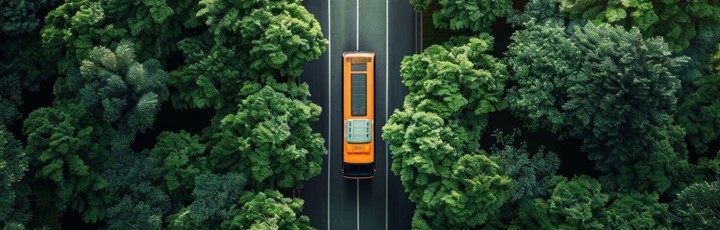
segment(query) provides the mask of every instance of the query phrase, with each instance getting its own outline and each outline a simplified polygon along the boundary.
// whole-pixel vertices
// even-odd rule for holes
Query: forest
[[[720,224],[720,58],[720,0],[408,0],[425,19],[423,52],[403,58],[399,74],[409,93],[382,129],[382,139],[389,144],[392,173],[399,176],[409,199],[415,206],[411,229],[717,229]],[[298,81],[305,63],[318,59],[330,44],[316,18],[303,5],[303,0],[0,0],[0,226],[3,230],[80,228],[85,229],[315,229],[302,211],[305,202],[289,193],[320,173],[327,151],[325,138],[311,128],[324,109],[310,100],[309,85]]]

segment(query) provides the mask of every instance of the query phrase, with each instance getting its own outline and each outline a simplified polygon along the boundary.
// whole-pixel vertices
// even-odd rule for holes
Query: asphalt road
[[[324,34],[330,41],[328,51],[317,60],[306,64],[304,72],[299,81],[309,83],[312,101],[324,108],[319,122],[312,124],[313,129],[324,137],[329,154],[325,157],[322,173],[306,182],[303,189],[297,190],[297,195],[305,201],[303,213],[310,217],[312,226],[322,229],[409,229],[414,208],[413,204],[409,201],[399,179],[390,169],[391,160],[386,144],[381,138],[381,129],[395,108],[400,108],[407,91],[401,81],[399,67],[403,57],[418,52],[420,48],[420,15],[414,12],[406,0],[307,0],[303,3],[320,23]],[[374,51],[376,55],[375,112],[375,151],[377,174],[373,180],[348,180],[343,178],[340,173],[342,154],[342,52],[351,50]]]

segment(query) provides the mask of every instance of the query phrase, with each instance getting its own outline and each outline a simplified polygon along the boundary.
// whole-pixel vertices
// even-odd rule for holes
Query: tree
[[[166,75],[159,63],[152,59],[141,64],[136,61],[132,44],[128,42],[122,42],[117,47],[114,52],[104,47],[97,47],[88,52],[88,59],[82,62],[79,73],[73,73],[64,81],[60,81],[56,87],[56,93],[59,98],[66,98],[73,99],[93,116],[110,124],[119,133],[114,141],[116,149],[128,146],[133,142],[136,132],[143,131],[151,126],[160,109],[160,105],[169,97],[168,89],[165,85]]]
[[[0,3],[0,35],[11,35],[11,36],[28,33],[35,30],[40,24],[40,21],[37,14],[41,10],[55,6],[57,1],[55,0],[20,1],[12,0],[2,0]]]
[[[530,154],[524,141],[518,147],[514,137],[521,135],[517,129],[511,134],[506,135],[501,131],[496,130],[493,135],[496,139],[496,143],[491,150],[491,155],[498,158],[501,171],[505,172],[512,180],[511,182],[512,192],[508,201],[507,205],[516,205],[528,200],[547,195],[551,187],[551,180],[559,168],[560,161],[555,153],[551,152],[545,152],[542,146],[537,153]]]
[[[20,224],[28,220],[26,216],[21,212],[25,210],[18,210],[18,201],[23,202],[27,202],[25,195],[21,193],[23,185],[19,183],[28,169],[28,159],[20,142],[15,139],[11,133],[9,133],[4,125],[0,125],[0,224],[4,225],[14,223]]]
[[[711,58],[711,66],[716,72],[720,74],[720,42],[717,46],[717,51]]]
[[[688,186],[677,194],[677,198],[672,203],[675,216],[683,228],[692,229],[708,229],[720,226],[720,213],[717,211],[720,210],[720,182],[716,181],[709,182],[705,181]]]
[[[319,174],[321,169],[322,156],[327,154],[322,137],[317,133],[313,133],[309,123],[317,120],[322,109],[308,100],[309,90],[306,84],[298,85],[287,83],[264,87],[258,91],[251,94],[238,105],[237,113],[228,115],[223,118],[220,125],[220,131],[212,136],[219,142],[211,149],[209,161],[220,173],[228,171],[242,173],[248,177],[248,187],[253,189],[268,188],[295,188],[301,186],[304,181]]]
[[[108,125],[100,125],[95,121],[84,119],[87,115],[83,109],[76,105],[57,102],[53,107],[42,108],[32,112],[24,122],[23,131],[28,138],[27,153],[32,158],[31,167],[36,168],[35,176],[51,183],[53,187],[51,192],[58,198],[55,203],[60,211],[70,207],[82,213],[85,221],[94,222],[102,218],[102,211],[111,201],[111,195],[105,191],[107,184],[101,173],[102,169],[108,167],[111,142],[110,138],[114,135],[113,131]]]
[[[654,127],[650,134],[653,138],[646,141],[652,151],[648,157],[624,162],[618,169],[616,173],[610,173],[600,178],[611,191],[617,191],[625,193],[638,192],[654,192],[663,195],[671,195],[694,181],[692,167],[688,162],[687,151],[687,147],[685,143],[685,135],[683,129],[677,125],[668,125],[674,122],[668,119],[666,126]]]
[[[680,0],[658,1],[645,0],[625,1],[603,0],[563,0],[562,11],[567,13],[573,18],[580,18],[598,23],[603,22],[626,27],[625,29],[637,28],[644,35],[648,37],[661,36],[666,40],[673,51],[680,51],[689,46],[689,41],[704,30],[711,29],[710,26],[720,24],[720,6],[718,0],[708,0],[694,1]]]
[[[492,50],[493,40],[488,34],[482,34],[477,37],[461,37],[453,38],[441,46],[435,45],[428,48],[422,53],[403,58],[400,71],[403,83],[408,87],[409,93],[405,98],[404,107],[412,107],[419,111],[433,112],[444,118],[450,118],[468,116],[473,116],[477,119],[467,120],[469,126],[473,126],[481,130],[487,125],[487,114],[504,108],[501,97],[504,90],[507,73],[504,65],[487,52]]]
[[[21,115],[17,108],[22,103],[20,81],[18,75],[11,75],[0,78],[0,125],[10,124],[21,116]]]
[[[707,75],[697,79],[692,83],[699,88],[683,99],[684,99],[677,112],[678,121],[685,129],[691,144],[700,152],[706,152],[708,143],[720,137],[720,65],[716,64],[720,62],[720,46],[718,52],[711,58],[711,65],[715,66],[715,73]]]
[[[246,180],[243,175],[235,173],[229,173],[224,175],[210,174],[205,174],[201,175],[196,178],[196,186],[192,195],[194,199],[190,205],[176,213],[168,217],[169,229],[217,229],[223,221],[229,220],[238,214],[237,199],[242,196]]]
[[[413,7],[414,10],[418,12],[422,12],[425,11],[432,1],[433,0],[409,0],[409,4]]]
[[[49,12],[45,19],[46,24],[41,31],[43,48],[48,56],[57,57],[57,70],[62,73],[73,70],[79,66],[80,62],[88,58],[88,52],[96,46],[116,46],[123,40],[129,37],[135,38],[132,45],[137,49],[140,61],[152,58],[159,58],[161,63],[165,62],[164,58],[173,52],[177,51],[176,43],[183,38],[183,30],[199,27],[200,23],[195,15],[199,7],[194,1],[186,0],[175,1],[159,0],[153,1],[147,0],[138,2],[134,0],[107,1],[69,0]]]
[[[484,156],[480,149],[477,141],[487,122],[487,113],[501,109],[503,105],[499,99],[504,88],[505,66],[486,53],[492,45],[492,40],[486,33],[478,37],[469,38],[463,37],[455,38],[442,46],[436,45],[430,47],[422,53],[405,58],[400,66],[403,82],[410,91],[405,100],[403,110],[396,110],[383,128],[383,139],[389,144],[393,159],[392,170],[399,175],[409,197],[417,206],[413,222],[413,228],[428,228],[444,226],[467,228],[485,223],[506,201],[510,192],[510,180],[498,168],[497,159]]]
[[[521,11],[514,9],[508,15],[508,22],[516,27],[521,26],[532,21],[538,22],[542,22],[546,20],[563,20],[565,19],[564,15],[560,12],[560,5],[565,0],[530,0],[523,6],[523,10]]]
[[[586,176],[580,176],[568,181],[564,180],[557,184],[553,191],[551,196],[548,201],[549,207],[549,214],[558,216],[565,222],[559,224],[560,228],[569,228],[573,226],[585,229],[603,229],[604,225],[599,221],[604,207],[609,197],[601,192],[601,187],[598,181]]]
[[[205,155],[206,146],[201,143],[197,135],[192,135],[184,131],[178,133],[164,132],[157,137],[158,141],[153,149],[149,151],[149,155],[160,163],[166,190],[172,194],[175,199],[182,200],[187,200],[195,186],[195,178],[202,174],[209,173],[210,166]]]
[[[184,202],[183,197],[173,197],[173,199],[163,190],[163,186],[156,186],[161,179],[163,174],[161,168],[160,161],[145,153],[138,153],[128,149],[121,154],[114,154],[114,160],[115,164],[103,171],[103,178],[105,178],[108,184],[108,193],[111,193],[116,200],[113,204],[106,209],[105,220],[107,224],[107,229],[126,229],[130,228],[161,229],[164,217],[172,210]]]
[[[518,219],[513,221],[511,227],[515,229],[537,228],[542,229],[621,229],[625,228],[642,229],[670,229],[670,222],[667,204],[658,203],[658,195],[653,193],[614,193],[608,194],[604,193],[600,183],[594,179],[583,175],[569,180],[563,177],[557,176],[552,179],[553,188],[550,197],[546,199],[540,198],[529,200],[521,204],[518,210]]]
[[[264,83],[276,79],[279,83],[299,77],[302,72],[302,66],[305,62],[316,59],[325,51],[328,43],[322,34],[320,26],[313,16],[297,1],[279,1],[257,0],[240,2],[224,0],[220,1],[201,1],[202,8],[197,13],[209,28],[209,34],[184,41],[181,46],[189,64],[174,72],[171,84],[179,89],[180,93],[173,96],[173,102],[177,108],[203,108],[210,107],[216,109],[236,106],[246,95],[237,95],[247,81]],[[208,43],[200,40],[215,40]]]
[[[255,229],[259,230],[264,229],[315,229],[310,225],[308,216],[301,215],[302,210],[303,200],[296,198],[284,198],[281,193],[275,190],[266,190],[262,192],[244,192],[238,202],[241,206],[238,214],[230,220],[223,222],[222,227],[228,229]]]
[[[658,195],[653,193],[649,194],[643,193],[633,193],[623,194],[615,194],[611,195],[611,200],[608,205],[602,219],[603,223],[613,229],[671,229],[671,223],[668,209],[670,205],[658,202]]]
[[[507,99],[512,109],[520,116],[531,121],[531,128],[544,127],[562,135],[583,139],[583,149],[590,153],[589,158],[598,161],[596,167],[606,173],[626,162],[646,158],[658,149],[652,149],[653,127],[667,126],[669,114],[673,113],[677,99],[675,95],[680,86],[680,81],[673,73],[675,68],[688,60],[683,57],[673,57],[662,39],[644,39],[636,28],[626,32],[623,28],[606,25],[596,26],[590,23],[566,33],[563,26],[549,22],[542,25],[536,25],[513,36],[514,43],[509,47],[509,62],[518,86],[510,88]]]
[[[439,0],[438,3],[443,7],[433,14],[433,22],[436,27],[454,30],[469,29],[476,32],[483,31],[487,31],[496,18],[504,16],[512,11],[512,1],[508,0]]]

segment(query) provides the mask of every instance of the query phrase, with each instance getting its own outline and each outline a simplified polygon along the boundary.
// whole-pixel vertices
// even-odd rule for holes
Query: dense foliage
[[[317,133],[313,133],[308,122],[317,121],[321,108],[308,100],[309,93],[307,85],[298,86],[293,83],[283,85],[277,85],[278,91],[267,85],[257,92],[250,95],[239,104],[237,113],[228,115],[221,120],[219,132],[212,137],[220,140],[213,148],[209,157],[209,163],[220,171],[229,170],[235,172],[241,172],[248,176],[248,186],[255,189],[262,188],[291,188],[302,187],[302,182],[320,173],[323,155],[327,154],[322,137]]]
[[[711,59],[711,67],[714,72],[694,80],[693,84],[697,86],[696,90],[684,98],[684,103],[679,106],[677,114],[679,122],[685,129],[690,138],[690,142],[698,151],[703,152],[707,150],[707,144],[712,141],[720,137],[720,46]]]
[[[684,228],[691,229],[703,229],[712,228],[720,225],[720,214],[718,211],[720,208],[720,182],[716,181],[711,182],[701,182],[687,187],[680,192],[677,199],[673,202],[674,212],[677,217]]]
[[[382,138],[388,143],[394,172],[415,206],[412,229],[713,229],[720,225],[720,151],[720,2],[716,0],[525,0],[408,0],[410,6],[426,14],[441,33],[461,34],[402,59],[400,75],[409,92],[382,129]],[[323,110],[310,100],[310,86],[297,81],[306,63],[319,58],[330,45],[314,15],[305,8],[302,0],[113,0],[0,0],[0,229],[60,229],[79,222],[101,229],[314,229],[303,213],[304,200],[284,196],[321,172],[326,140],[311,128]],[[505,34],[512,31],[508,47],[494,47],[495,37]],[[188,122],[184,117],[197,113],[205,114]],[[502,26],[506,18],[512,27]]]
[[[512,1],[508,0],[437,0],[441,7],[441,9],[437,11],[432,15],[432,19],[435,26],[439,28],[444,28],[454,30],[468,29],[474,31],[488,31],[493,22],[498,18],[506,15],[512,11]],[[417,3],[412,5],[417,9],[423,6],[427,7],[428,3]]]
[[[508,199],[511,188],[510,180],[497,163],[500,159],[491,157],[479,150],[477,142],[482,130],[487,124],[487,113],[503,108],[500,99],[506,77],[505,66],[487,53],[492,47],[492,39],[485,34],[479,37],[459,38],[442,45],[431,46],[422,53],[404,58],[401,67],[403,81],[410,91],[405,100],[403,110],[396,110],[383,128],[383,138],[389,144],[393,159],[392,170],[399,175],[411,200],[417,204],[413,224],[414,228],[428,229],[448,226],[467,228],[485,223],[489,218],[499,215],[499,209]],[[471,120],[461,119],[467,115],[476,118]]]
[[[632,180],[649,181],[653,184],[634,186],[642,191],[648,187],[661,193],[670,187],[671,181],[666,181],[667,177],[681,178],[684,166],[686,154],[683,141],[684,131],[675,125],[672,116],[675,110],[680,80],[674,75],[675,69],[688,59],[671,56],[667,46],[659,39],[644,39],[638,30],[626,31],[622,28],[606,25],[597,26],[590,24],[566,29],[562,24],[549,21],[542,24],[529,24],[529,28],[513,35],[514,44],[510,46],[508,62],[511,68],[513,79],[518,85],[509,89],[507,98],[511,109],[534,129],[545,128],[561,135],[583,140],[583,150],[588,152],[590,159],[597,160],[596,167],[603,172],[618,170],[625,176],[633,173]]]
[[[321,108],[309,101],[309,86],[293,81],[301,74],[304,63],[318,58],[328,45],[315,18],[297,0],[277,1],[101,1],[73,0],[14,1],[1,1],[0,60],[0,147],[0,226],[13,229],[60,228],[67,217],[79,212],[83,221],[105,229],[121,229],[310,228],[308,218],[301,215],[303,200],[284,198],[275,188],[291,189],[301,187],[303,182],[319,173],[323,154],[327,154],[322,137],[311,130],[309,123],[318,120]],[[159,128],[155,119],[162,108],[172,114],[182,114],[178,109],[210,108],[214,116],[203,132],[190,131],[187,124],[179,124],[172,131]],[[49,98],[49,103],[33,102],[27,109],[22,107],[28,92]],[[22,137],[17,140],[10,131]]]
[[[660,1],[642,0],[625,1],[611,0],[563,0],[562,11],[568,14],[573,18],[580,18],[598,23],[602,22],[622,26],[627,29],[636,28],[644,35],[649,37],[658,36],[664,37],[671,50],[678,51],[688,47],[690,40],[705,30],[714,30],[713,26],[720,24],[720,2],[716,0],[701,0],[697,1],[677,0]]]
[[[27,194],[24,195],[23,184],[19,183],[28,169],[28,158],[20,143],[9,133],[3,124],[0,128],[0,224],[4,225],[19,224],[27,220],[27,214],[22,209],[27,207]]]
[[[461,30],[455,34],[474,34],[488,29],[496,17],[506,17],[516,30],[502,62],[508,67],[507,74],[489,74],[480,81],[465,81],[472,72],[463,66],[486,66],[490,58],[476,59],[457,56],[455,49],[464,47],[462,38],[452,37],[442,46],[432,44],[420,54],[406,57],[401,66],[401,76],[409,91],[402,110],[396,110],[382,131],[393,157],[392,170],[399,175],[416,208],[413,228],[470,228],[480,225],[490,229],[668,229],[678,226],[689,228],[712,228],[717,217],[711,200],[717,193],[714,188],[720,167],[715,153],[718,136],[718,80],[720,61],[718,21],[720,3],[713,1],[678,1],[530,0],[522,6],[523,10],[511,10],[511,4],[500,1],[482,1],[483,7],[472,1],[441,1],[437,10],[431,6],[426,14],[432,14],[435,28]],[[466,194],[462,189],[450,187],[456,180],[451,174],[469,156],[483,156],[498,165],[498,171],[481,175],[506,177],[509,187],[496,191],[491,198],[480,194],[489,203],[475,205],[485,209],[481,219],[469,218],[461,225],[439,214],[452,211],[437,205],[450,199],[436,198],[446,188],[459,195]],[[514,115],[522,123],[509,125],[529,131],[533,135],[556,135],[560,142],[552,143],[552,137],[539,140],[524,139],[516,130],[509,134],[494,130],[483,130],[486,126],[508,128],[505,117],[488,120],[488,113],[494,113],[496,117]],[[552,147],[558,154],[543,149],[544,142],[550,145],[578,142],[580,146],[573,151],[572,146]],[[417,11],[428,10],[428,1],[409,1]],[[595,165],[594,169],[579,169],[578,156]],[[491,132],[497,141],[491,146],[482,144]],[[489,180],[483,184],[489,188],[499,188],[497,181]],[[471,101],[476,96],[492,100],[477,104]],[[488,169],[479,158],[476,169]],[[503,88],[499,91],[492,90],[490,81]],[[479,82],[484,86],[465,91]],[[496,205],[489,204],[500,199],[508,199]],[[697,163],[691,159],[705,153]],[[458,79],[447,83],[448,75]],[[493,68],[483,67],[491,73]],[[526,140],[533,143],[530,149]]]

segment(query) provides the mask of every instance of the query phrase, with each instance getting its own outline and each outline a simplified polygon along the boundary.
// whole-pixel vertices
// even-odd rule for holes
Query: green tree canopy
[[[264,190],[266,191],[256,193],[252,192],[244,192],[237,202],[242,206],[240,206],[239,214],[235,216],[230,220],[223,223],[222,227],[228,229],[249,229],[253,230],[276,229],[293,229],[297,230],[306,229],[315,229],[310,225],[308,216],[301,215],[302,210],[303,200],[296,198],[284,198],[281,193],[275,190]]]
[[[137,48],[139,59],[160,58],[161,63],[165,62],[164,57],[173,52],[177,51],[176,43],[183,38],[183,30],[201,26],[195,15],[199,7],[194,1],[188,0],[173,1],[161,0],[145,0],[141,1],[129,0],[110,1],[66,0],[63,4],[51,11],[45,18],[46,24],[41,31],[43,48],[49,56],[56,57],[58,70],[64,73],[78,67],[81,61],[87,59],[90,51],[96,46],[114,46],[126,38],[133,37],[133,47]]]
[[[8,76],[3,76],[0,80],[0,125],[10,124],[20,117],[20,113],[16,108],[22,103],[20,81],[17,75],[10,75]]]
[[[19,224],[26,221],[21,212],[22,210],[18,210],[18,201],[23,202],[27,202],[27,200],[23,200],[26,195],[21,193],[22,184],[19,183],[28,169],[28,158],[20,142],[16,140],[12,134],[7,131],[6,126],[0,124],[0,224],[7,225],[14,222]]]
[[[37,168],[34,176],[49,181],[53,184],[52,194],[59,199],[54,202],[61,211],[70,207],[82,213],[85,221],[94,222],[103,217],[102,212],[111,201],[110,194],[105,191],[107,184],[100,171],[109,166],[109,159],[111,144],[111,139],[114,135],[114,131],[107,125],[85,118],[89,115],[80,106],[57,102],[54,106],[40,109],[33,111],[24,122],[23,132],[28,137],[27,154],[32,157],[31,167]]]
[[[433,0],[409,0],[409,4],[412,6],[415,11],[421,12],[425,11],[432,1]]]
[[[149,151],[149,155],[159,162],[162,167],[162,171],[165,187],[176,199],[182,200],[186,200],[190,195],[195,186],[195,179],[198,175],[209,173],[210,167],[205,153],[206,147],[204,144],[200,143],[199,136],[190,134],[184,131],[178,133],[164,132],[157,137],[158,141],[153,149]]]
[[[107,224],[107,229],[118,229],[137,228],[141,227],[145,229],[161,229],[164,217],[182,203],[184,197],[171,197],[163,190],[163,186],[156,186],[161,179],[163,174],[161,168],[160,161],[145,153],[140,153],[134,152],[128,149],[120,154],[113,154],[113,158],[114,164],[103,171],[103,177],[107,180],[108,186],[108,192],[111,193],[116,200],[105,211],[105,221]]]
[[[667,204],[658,203],[658,194],[649,193],[631,193],[627,194],[619,193],[607,194],[602,191],[601,184],[596,180],[583,175],[569,180],[563,177],[554,177],[553,182],[554,186],[548,199],[537,198],[523,203],[518,210],[518,220],[513,222],[513,228],[566,229],[622,229],[626,228],[639,229],[670,229],[670,222]]]
[[[221,172],[228,171],[242,173],[248,177],[248,187],[253,189],[266,188],[295,188],[301,186],[304,181],[319,174],[321,169],[322,156],[328,153],[324,146],[324,139],[317,133],[313,133],[308,122],[317,121],[322,108],[308,100],[309,90],[306,84],[298,85],[287,83],[264,87],[246,98],[238,106],[237,113],[228,115],[222,119],[219,132],[212,136],[219,141],[212,149],[209,160],[211,165]]]
[[[392,170],[399,175],[409,197],[417,206],[413,221],[413,228],[427,229],[444,227],[469,228],[483,224],[498,213],[500,208],[510,196],[510,179],[502,173],[496,158],[488,158],[479,148],[478,141],[483,128],[487,125],[487,113],[501,109],[503,105],[500,101],[506,75],[505,66],[486,53],[492,46],[492,39],[484,33],[479,37],[453,39],[442,46],[436,45],[430,47],[422,53],[405,58],[401,65],[401,75],[410,92],[405,98],[403,110],[396,110],[383,128],[383,138],[389,145],[393,157]]]
[[[319,22],[297,1],[277,1],[257,0],[240,2],[223,0],[221,1],[200,1],[202,7],[198,14],[209,28],[209,34],[183,41],[180,46],[189,64],[174,72],[171,84],[179,89],[179,93],[173,96],[174,106],[182,108],[204,108],[209,107],[217,109],[228,106],[232,107],[238,104],[246,95],[238,95],[246,81],[263,82],[274,79],[280,82],[300,76],[303,63],[316,59],[327,49],[327,41],[322,34]],[[215,42],[204,42],[210,40]]]
[[[692,229],[708,229],[720,226],[720,202],[720,182],[717,181],[709,182],[704,181],[687,187],[677,194],[677,198],[673,203],[673,212],[683,228]]]
[[[644,39],[637,28],[626,32],[623,28],[606,25],[596,26],[590,23],[567,32],[563,26],[550,22],[542,24],[534,25],[513,35],[508,54],[510,66],[517,86],[510,89],[507,98],[511,107],[517,114],[530,122],[530,128],[543,127],[563,135],[584,139],[583,149],[590,153],[590,159],[597,160],[597,168],[606,172],[619,166],[624,162],[646,158],[656,151],[649,140],[653,138],[653,127],[667,125],[669,114],[673,113],[677,99],[675,95],[680,86],[680,81],[672,71],[688,59],[681,57],[673,57],[662,39]]]
[[[512,11],[512,1],[508,0],[439,0],[438,3],[443,7],[433,14],[433,22],[436,27],[441,28],[446,28],[454,30],[468,29],[474,31],[488,31],[492,23],[498,18],[504,16]]]
[[[521,135],[519,131],[506,135],[501,131],[496,131],[492,134],[496,139],[496,143],[491,150],[491,155],[495,156],[499,159],[498,163],[501,169],[512,179],[511,183],[512,191],[511,195],[507,204],[512,205],[516,205],[524,201],[538,197],[545,196],[551,188],[551,180],[559,168],[560,161],[555,153],[551,152],[545,152],[542,146],[536,153],[529,153],[524,142],[519,145],[516,144],[515,137]]]
[[[711,29],[711,26],[720,24],[720,2],[716,0],[700,0],[696,1],[680,0],[655,1],[647,0],[633,0],[629,1],[611,0],[563,0],[562,11],[568,13],[571,17],[591,20],[596,23],[604,22],[625,27],[626,29],[637,28],[644,35],[649,37],[660,36],[664,37],[673,51],[679,51],[687,47],[691,39],[704,30]]]
[[[59,81],[56,92],[58,98],[72,98],[93,116],[110,124],[119,133],[115,146],[128,145],[133,141],[136,132],[143,131],[151,126],[161,105],[169,96],[168,90],[165,85],[166,79],[166,74],[158,62],[152,59],[141,64],[136,61],[132,44],[128,42],[121,42],[114,52],[104,47],[97,47],[88,52],[89,58],[83,61],[79,73],[70,74],[66,81]]]
[[[720,45],[718,51],[711,59],[711,67],[714,68],[714,74],[703,76],[692,83],[699,88],[683,99],[685,101],[679,106],[677,114],[678,121],[685,129],[691,144],[700,152],[706,152],[708,143],[720,137]]]
[[[190,205],[176,213],[168,217],[169,229],[217,229],[222,222],[230,220],[239,213],[237,206],[238,198],[242,196],[246,181],[243,175],[235,173],[229,173],[224,175],[210,174],[204,174],[197,177],[195,182],[196,186],[192,194],[194,199]]]
[[[552,20],[564,20],[565,18],[560,11],[560,5],[565,0],[529,0],[523,7],[523,11],[517,10],[513,10],[508,16],[508,22],[516,26],[521,26],[531,21],[541,22],[549,19]]]
[[[35,30],[40,24],[40,20],[37,15],[39,11],[56,5],[57,0],[40,0],[30,1],[8,0],[2,0],[0,3],[0,35],[15,35],[28,33]]]

